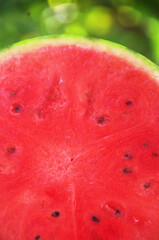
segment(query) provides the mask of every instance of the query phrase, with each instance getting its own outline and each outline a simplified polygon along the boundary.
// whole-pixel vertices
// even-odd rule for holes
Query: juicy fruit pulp
[[[159,86],[152,73],[136,66],[134,60],[128,61],[126,56],[118,56],[110,51],[103,51],[86,43],[79,45],[74,39],[74,45],[65,40],[59,45],[57,40],[52,39],[52,44],[46,40],[46,44],[40,45],[41,40],[37,40],[38,48],[31,48],[23,53],[19,53],[18,46],[13,47],[16,54],[12,55],[12,48],[4,54],[11,56],[1,61],[0,70],[0,185],[0,240],[71,240],[159,240],[159,100]],[[21,46],[25,48],[25,44]]]

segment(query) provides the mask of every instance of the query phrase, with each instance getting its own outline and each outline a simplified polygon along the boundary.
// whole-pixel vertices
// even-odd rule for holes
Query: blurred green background
[[[0,0],[0,49],[8,45],[24,39],[45,35],[62,34],[73,34],[106,39],[119,43],[139,52],[159,65],[159,0],[102,0]]]

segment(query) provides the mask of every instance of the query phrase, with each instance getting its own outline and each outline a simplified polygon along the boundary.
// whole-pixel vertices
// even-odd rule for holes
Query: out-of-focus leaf
[[[110,9],[109,9],[105,7],[93,7],[87,14],[85,18],[85,26],[88,32],[94,36],[102,37],[103,36],[107,34],[107,33],[110,29],[112,25],[113,20],[112,15]]]

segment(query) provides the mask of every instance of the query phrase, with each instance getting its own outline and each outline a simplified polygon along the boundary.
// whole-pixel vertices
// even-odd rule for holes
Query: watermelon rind
[[[69,46],[75,45],[79,47],[90,49],[94,49],[97,51],[107,52],[114,55],[127,60],[129,62],[135,67],[148,73],[158,82],[159,82],[159,70],[158,66],[148,59],[142,55],[136,52],[131,50],[126,47],[116,43],[107,40],[91,38],[87,38],[82,36],[68,35],[62,35],[54,36],[48,35],[50,36],[45,36],[33,38],[21,41],[17,43],[11,45],[6,48],[1,50],[0,55],[0,64],[3,63],[13,57],[17,57],[27,52],[31,52],[40,48],[48,46],[56,46],[71,45]]]

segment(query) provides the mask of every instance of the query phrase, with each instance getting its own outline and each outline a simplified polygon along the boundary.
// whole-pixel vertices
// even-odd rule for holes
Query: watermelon
[[[24,41],[1,51],[0,56],[0,240],[155,240],[159,240],[159,81],[159,70],[154,64],[142,56],[116,44],[107,41],[63,36],[58,37],[45,37]]]

